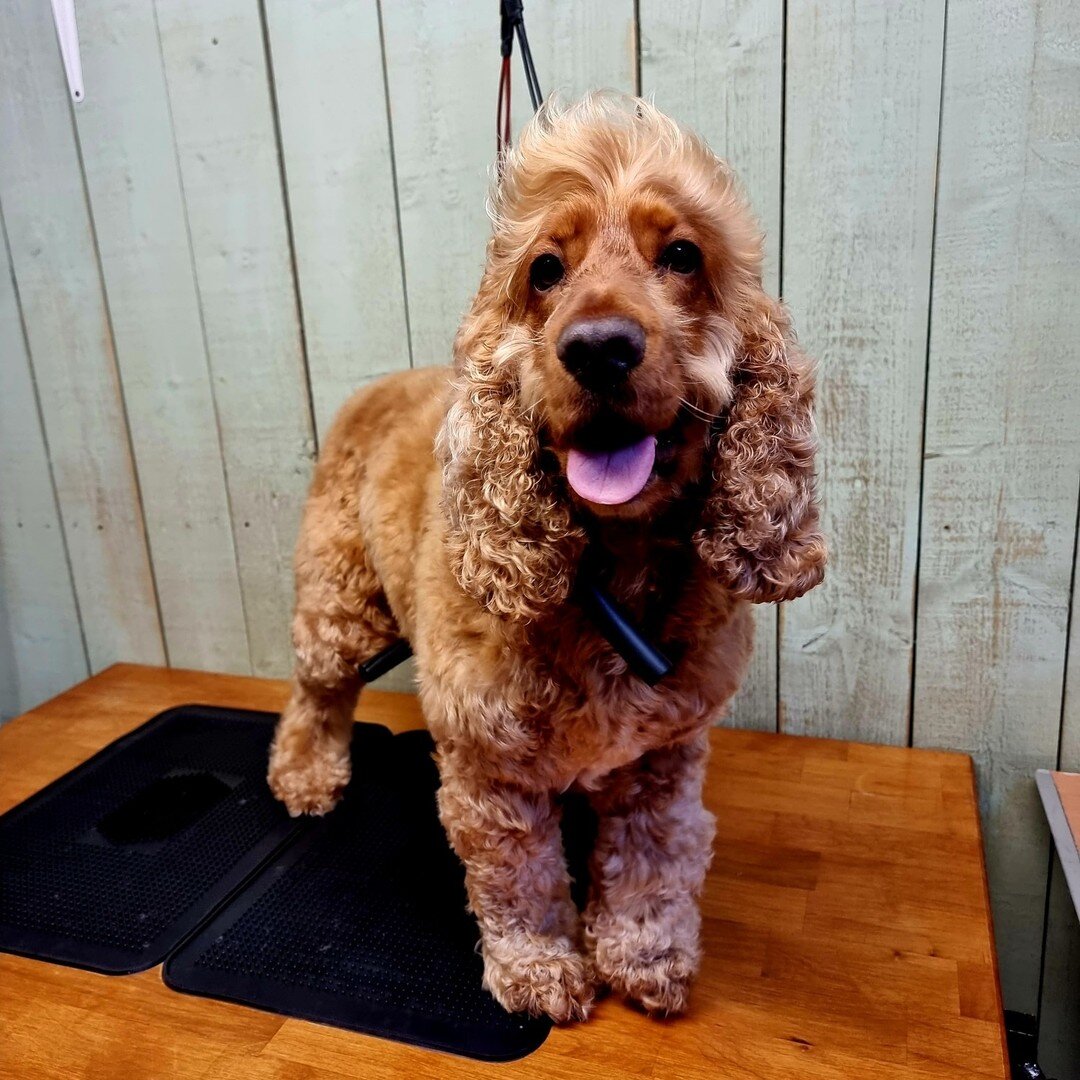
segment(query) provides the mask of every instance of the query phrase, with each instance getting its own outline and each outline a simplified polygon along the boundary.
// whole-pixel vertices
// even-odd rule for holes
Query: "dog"
[[[732,172],[702,143],[645,100],[595,93],[572,105],[545,105],[504,158],[488,208],[494,225],[478,292],[454,342],[453,367],[408,370],[367,385],[344,406],[324,443],[307,503],[296,554],[295,673],[271,751],[268,783],[292,814],[326,814],[349,782],[351,720],[360,687],[357,664],[405,636],[414,648],[421,705],[437,749],[439,816],[465,871],[469,905],[479,924],[485,986],[507,1010],[549,1015],[556,1023],[586,1018],[596,990],[604,985],[656,1015],[683,1012],[701,956],[698,900],[711,855],[714,820],[701,801],[709,733],[743,679],[752,647],[751,603],[793,600],[822,580],[826,558],[814,486],[813,368],[795,345],[788,315],[761,285],[761,238]],[[585,614],[574,586],[586,551],[609,592],[674,660],[674,669],[654,687],[638,678]],[[587,903],[581,913],[572,902],[560,831],[560,795],[572,789],[586,794],[598,818]]]

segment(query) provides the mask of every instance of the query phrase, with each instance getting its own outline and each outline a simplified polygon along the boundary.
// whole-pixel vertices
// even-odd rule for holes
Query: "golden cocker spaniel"
[[[479,924],[486,986],[505,1007],[568,1020],[586,1016],[596,986],[604,984],[658,1014],[681,1012],[700,959],[698,898],[709,861],[714,822],[701,803],[708,735],[744,676],[753,641],[749,604],[796,598],[822,580],[826,556],[813,490],[812,366],[794,347],[787,311],[761,289],[761,239],[730,170],[699,141],[645,101],[602,93],[568,107],[543,108],[505,158],[490,207],[494,225],[480,288],[456,338],[453,368],[424,368],[389,376],[361,390],[344,406],[324,444],[306,509],[296,557],[295,676],[272,750],[269,784],[293,814],[329,812],[349,779],[349,727],[360,684],[356,665],[404,635],[414,646],[423,711],[437,747],[440,816],[465,869],[469,902]],[[636,677],[586,616],[573,587],[586,544],[605,568],[605,587],[676,662],[655,687]],[[571,788],[587,793],[599,822],[584,913],[573,905],[561,841],[559,796]]]

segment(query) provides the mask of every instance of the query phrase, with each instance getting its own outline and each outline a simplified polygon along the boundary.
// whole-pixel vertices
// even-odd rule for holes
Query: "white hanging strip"
[[[74,0],[51,0],[53,16],[70,93],[76,103],[81,102],[84,96],[83,79],[77,26],[76,22]]]

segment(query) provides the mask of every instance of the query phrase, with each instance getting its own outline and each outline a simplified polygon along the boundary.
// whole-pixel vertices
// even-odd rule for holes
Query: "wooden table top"
[[[589,1023],[553,1030],[541,1049],[516,1064],[485,1064],[170,991],[156,970],[113,978],[0,953],[0,1075],[15,1077],[283,1078],[289,1080],[480,1077],[577,1078],[647,1077],[751,1077],[800,1080],[1007,1076],[1001,1009],[971,762],[963,755],[718,729],[714,733],[706,802],[719,818],[715,854],[703,902],[706,958],[688,1017],[655,1021],[615,999],[602,1000]],[[118,665],[0,728],[0,811],[6,810],[160,710],[188,701],[277,711],[285,699],[285,684],[276,681]],[[414,697],[371,691],[363,697],[357,717],[402,731],[423,723]]]

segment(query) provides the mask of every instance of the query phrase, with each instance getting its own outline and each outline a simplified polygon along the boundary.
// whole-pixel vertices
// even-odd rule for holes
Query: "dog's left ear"
[[[814,480],[815,433],[812,416],[813,364],[794,347],[788,316],[780,304],[758,291],[744,316],[736,320],[742,335],[732,374],[733,394],[725,427],[714,436],[713,481],[700,528],[694,539],[701,557],[736,595],[754,602],[784,601],[798,597],[822,581],[827,555],[826,544],[818,528],[819,517]]]
[[[447,547],[453,572],[462,589],[492,613],[511,620],[529,621],[569,596],[584,539],[552,477],[542,469],[536,424],[522,404],[518,374],[523,354],[533,347],[526,331],[508,324],[506,299],[498,283],[502,280],[489,266],[480,289],[455,341],[454,387],[437,445],[443,468],[443,503],[448,517]]]

